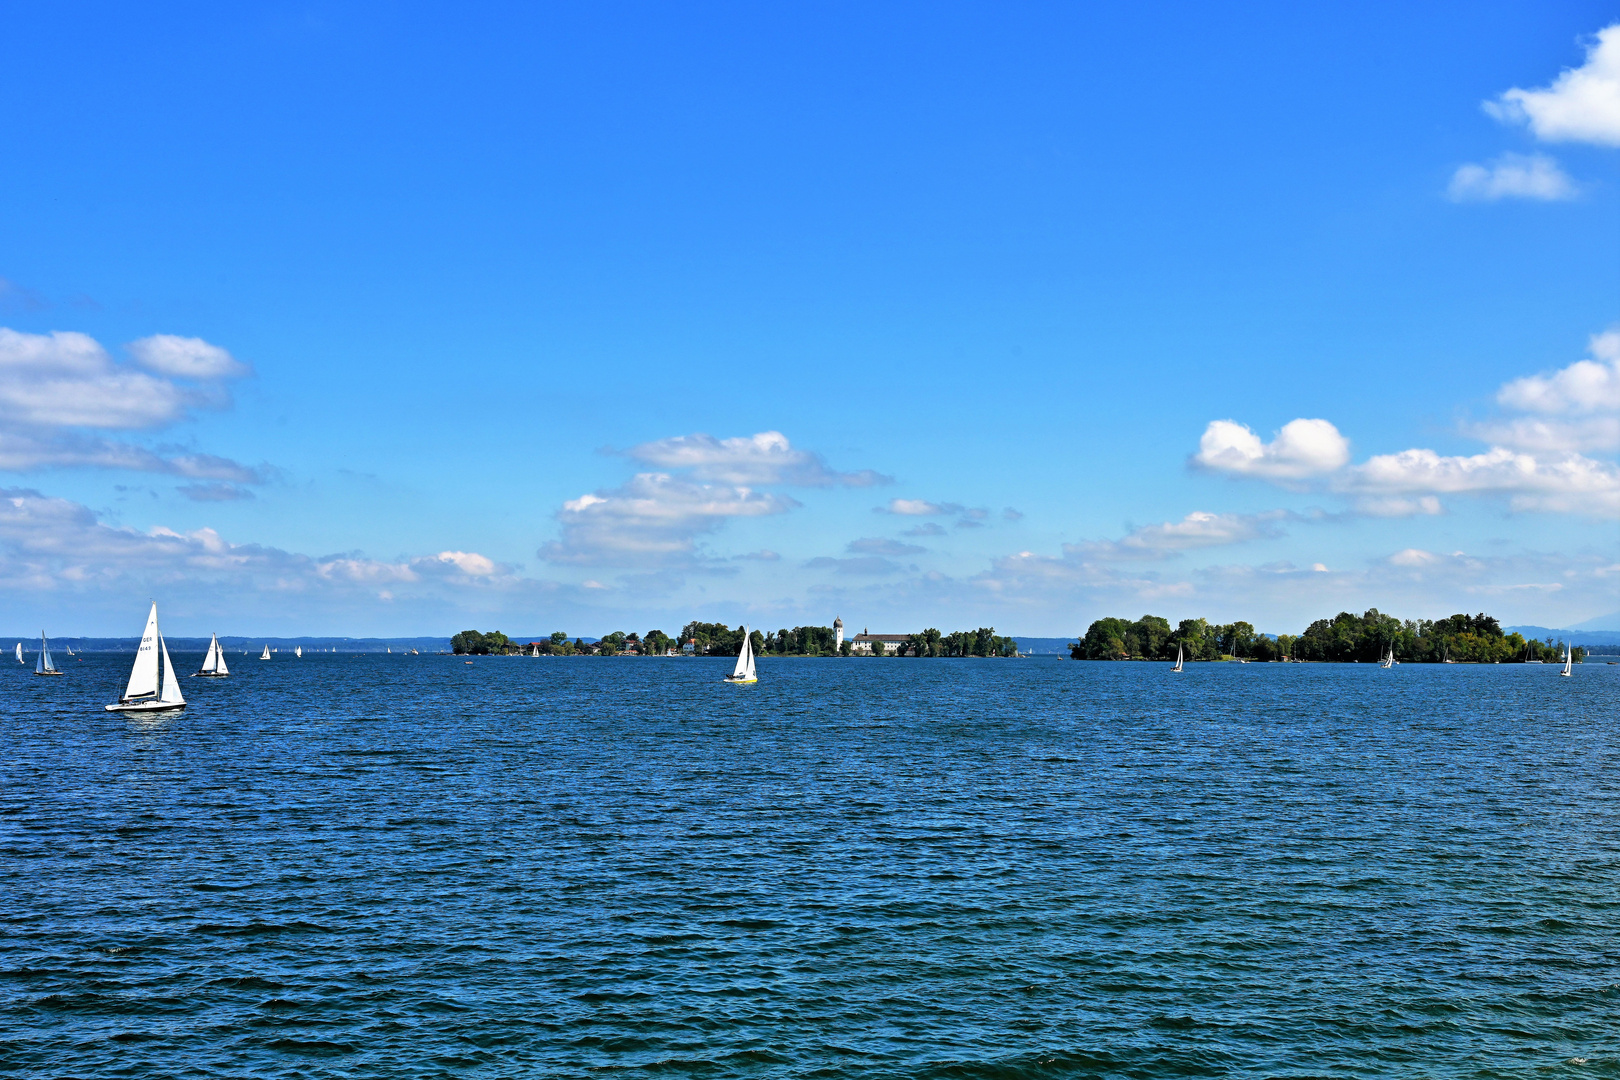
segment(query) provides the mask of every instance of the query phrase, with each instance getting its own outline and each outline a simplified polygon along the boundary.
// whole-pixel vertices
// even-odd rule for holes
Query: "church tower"
[[[835,651],[841,654],[844,638],[844,626],[841,617],[836,617],[833,626],[835,638]]]

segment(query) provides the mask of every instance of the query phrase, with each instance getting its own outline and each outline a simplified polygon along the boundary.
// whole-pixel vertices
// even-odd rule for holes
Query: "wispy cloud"
[[[255,499],[253,491],[236,484],[217,482],[205,483],[179,486],[175,490],[190,500],[198,502],[222,502]]]
[[[1447,189],[1447,195],[1453,202],[1487,202],[1510,198],[1518,198],[1545,201],[1561,201],[1574,198],[1579,192],[1577,185],[1552,158],[1542,154],[1526,155],[1507,153],[1483,165],[1470,163],[1460,166],[1453,175]]]
[[[1119,540],[1098,542],[1078,546],[1076,550],[1093,559],[1161,559],[1174,556],[1190,550],[1235,544],[1282,535],[1282,523],[1297,516],[1281,509],[1258,514],[1215,513],[1200,511],[1191,512],[1178,522],[1165,522],[1136,528]]]
[[[1549,86],[1537,89],[1512,88],[1484,104],[1487,113],[1506,123],[1524,123],[1538,139],[1551,142],[1580,142],[1606,146],[1620,146],[1620,22],[1601,29],[1587,49],[1585,61],[1580,67],[1564,70]]]
[[[874,512],[906,516],[940,516],[957,514],[963,511],[964,506],[954,503],[941,503],[918,499],[893,498],[883,506],[874,508]]]
[[[851,541],[845,549],[853,554],[899,557],[924,553],[927,549],[923,547],[886,538],[869,537]]]
[[[833,486],[866,487],[893,482],[891,478],[871,470],[841,472],[831,469],[817,453],[792,447],[788,438],[780,432],[768,431],[749,436],[721,439],[702,433],[656,440],[633,447],[625,455],[643,464],[666,470],[684,470],[698,480],[731,485],[828,487]]]
[[[804,565],[810,569],[830,570],[840,575],[871,576],[881,576],[900,572],[905,568],[887,558],[879,556],[858,556],[847,558],[820,557],[809,560]]]

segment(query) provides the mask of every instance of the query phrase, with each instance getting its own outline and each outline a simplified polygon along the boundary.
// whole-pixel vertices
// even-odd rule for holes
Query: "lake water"
[[[762,660],[758,686],[721,685],[729,661],[281,655],[269,663],[237,657],[229,680],[187,679],[183,714],[135,719],[101,711],[127,678],[129,656],[92,655],[56,680],[0,668],[0,1074],[50,1076],[681,1076],[726,1077],[1620,1076],[1620,668],[1589,663],[1564,680],[1553,666],[1188,665],[1024,661]]]

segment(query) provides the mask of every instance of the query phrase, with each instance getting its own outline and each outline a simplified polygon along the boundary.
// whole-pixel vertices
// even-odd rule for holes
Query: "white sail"
[[[301,645],[294,648],[295,649],[294,657],[301,658],[302,654]]]
[[[41,646],[40,655],[36,663],[36,673],[42,674],[55,673],[56,669],[48,647],[48,642],[42,630],[41,635]]]
[[[1184,654],[1182,646],[1178,644],[1178,650],[1176,662],[1173,671],[1178,672],[1183,671]]]
[[[1561,674],[1565,676],[1571,676],[1573,663],[1572,658],[1572,647],[1566,644],[1566,658],[1562,669]]]
[[[211,639],[205,658],[199,670],[200,674],[213,674],[217,669],[220,653],[216,634]]]
[[[162,659],[162,688],[158,699],[163,703],[171,705],[185,705],[185,700],[182,694],[179,681],[175,673],[164,640],[159,635],[159,648]]]
[[[757,678],[754,657],[751,642],[751,631],[745,626],[743,642],[734,670],[731,677],[734,681],[750,681]]]
[[[132,669],[130,678],[123,696],[123,700],[156,695],[159,689],[158,630],[158,614],[155,602],[153,602]]]
[[[17,642],[15,652],[16,658],[19,664],[24,664],[25,662],[22,646],[20,642]]]
[[[227,676],[229,671],[224,654],[223,648],[218,645],[216,633],[213,638],[216,657],[216,664],[214,673],[220,676]]]
[[[260,657],[261,660],[270,660],[271,658],[269,646],[266,644]]]

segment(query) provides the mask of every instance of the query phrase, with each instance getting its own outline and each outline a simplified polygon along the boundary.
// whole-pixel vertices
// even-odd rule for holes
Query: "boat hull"
[[[723,681],[727,683],[738,684],[750,684],[759,682],[757,677],[745,678],[730,676],[725,676]]]
[[[145,712],[178,710],[185,707],[185,703],[172,703],[156,701],[148,702],[118,703],[105,706],[105,711],[112,712]]]
[[[50,671],[38,671],[34,672],[35,675],[44,676],[55,676],[64,674],[59,670],[52,670]]]
[[[210,672],[196,672],[191,677],[223,678],[228,677],[228,673]]]

